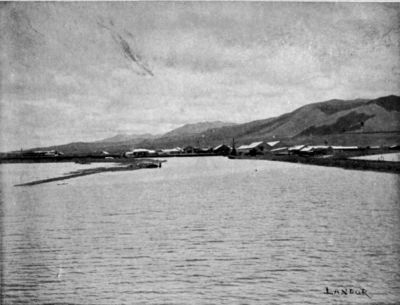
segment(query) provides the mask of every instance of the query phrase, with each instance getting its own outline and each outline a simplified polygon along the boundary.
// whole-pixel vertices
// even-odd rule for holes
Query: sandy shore
[[[106,172],[129,171],[141,169],[146,168],[156,168],[161,167],[161,163],[166,161],[154,160],[141,160],[143,161],[134,162],[127,165],[125,164],[112,167],[100,167],[80,170],[68,173],[62,176],[51,178],[33,181],[25,183],[14,185],[17,186],[30,186],[64,180],[90,175]]]

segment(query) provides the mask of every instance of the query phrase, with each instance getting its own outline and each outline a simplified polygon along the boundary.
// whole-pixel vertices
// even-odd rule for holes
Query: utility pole
[[[235,140],[236,139],[232,138],[232,148],[231,155],[236,155],[237,153],[236,154],[235,144]]]

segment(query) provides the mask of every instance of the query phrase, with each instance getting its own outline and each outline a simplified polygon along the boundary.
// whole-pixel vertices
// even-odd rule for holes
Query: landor
[[[368,294],[366,289],[362,288],[343,288],[331,290],[327,287],[326,286],[324,294],[335,295],[365,295],[370,298],[370,297]]]

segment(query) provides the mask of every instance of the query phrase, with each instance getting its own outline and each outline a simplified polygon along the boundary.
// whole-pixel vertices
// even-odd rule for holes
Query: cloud
[[[224,120],[242,122],[275,116],[309,103],[335,98],[375,97],[388,94],[399,94],[400,58],[399,5],[368,3],[289,3],[245,2],[146,2],[81,3],[10,3],[2,6],[2,36],[0,57],[2,67],[1,106],[3,149],[52,144],[80,140],[96,140],[119,132],[136,133],[162,133],[181,124],[210,120]]]

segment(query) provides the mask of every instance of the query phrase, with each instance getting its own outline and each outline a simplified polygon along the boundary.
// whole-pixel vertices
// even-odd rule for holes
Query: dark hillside
[[[238,145],[260,140],[265,141],[283,140],[289,144],[313,143],[317,144],[328,142],[333,145],[391,145],[400,143],[400,97],[392,95],[371,100],[359,99],[346,101],[342,100],[333,100],[305,105],[291,112],[277,117],[254,121],[242,124],[235,124],[219,122],[206,122],[186,125],[158,137],[150,136],[145,139],[139,137],[126,140],[121,136],[99,142],[85,143],[81,142],[49,147],[69,154],[77,154],[106,151],[113,153],[118,153],[130,150],[134,147],[139,148],[172,148],[178,146],[183,147],[188,145],[206,147],[215,146],[222,143],[231,144],[233,137]]]

